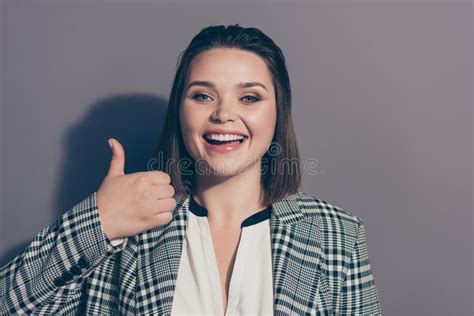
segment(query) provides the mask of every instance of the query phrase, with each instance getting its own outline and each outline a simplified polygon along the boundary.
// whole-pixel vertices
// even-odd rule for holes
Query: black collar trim
[[[264,209],[258,212],[253,214],[245,219],[241,224],[241,228],[246,227],[257,224],[271,217],[272,210],[272,206],[271,204]],[[194,215],[202,217],[205,216],[207,217],[208,213],[207,209],[196,202],[194,198],[191,193],[190,196],[189,209]]]

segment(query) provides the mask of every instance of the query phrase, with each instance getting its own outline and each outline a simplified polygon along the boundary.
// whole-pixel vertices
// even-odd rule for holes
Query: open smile
[[[225,138],[222,136],[219,137],[207,135],[206,134],[202,136],[207,149],[221,154],[224,154],[236,151],[242,147],[247,142],[248,138],[247,136],[233,137],[229,137]]]

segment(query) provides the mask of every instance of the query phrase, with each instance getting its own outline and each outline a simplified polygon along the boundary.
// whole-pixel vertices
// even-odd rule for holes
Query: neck
[[[193,188],[193,196],[198,203],[207,209],[209,224],[220,227],[239,227],[244,219],[266,207],[263,203],[263,188],[261,182],[260,164],[258,163],[252,167],[241,173],[228,177],[205,175],[196,175],[195,184]]]

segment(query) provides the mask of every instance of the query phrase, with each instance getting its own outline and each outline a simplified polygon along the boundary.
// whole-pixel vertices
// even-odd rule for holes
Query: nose
[[[230,120],[235,121],[235,117],[236,115],[235,110],[231,102],[227,101],[219,100],[219,102],[217,102],[216,108],[212,114],[211,117],[212,120],[220,122],[224,122]]]

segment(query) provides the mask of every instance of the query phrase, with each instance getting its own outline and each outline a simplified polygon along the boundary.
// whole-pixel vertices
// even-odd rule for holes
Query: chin
[[[240,173],[244,166],[240,164],[237,164],[231,161],[226,161],[221,159],[216,161],[201,160],[205,162],[200,164],[196,167],[199,175],[210,176],[221,176],[226,177],[235,175]]]
[[[202,159],[203,162],[200,166],[198,171],[200,175],[222,177],[230,177],[238,175],[244,173],[248,171],[252,168],[257,165],[257,163],[249,161],[246,163],[240,159],[238,161],[231,158],[215,158],[213,159]],[[261,162],[258,160],[258,164]]]

